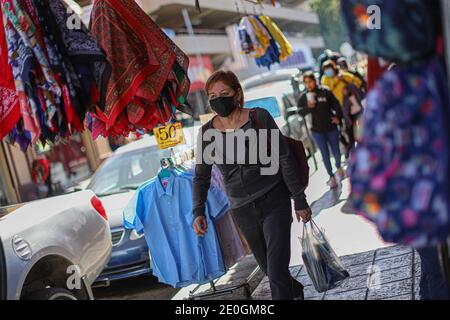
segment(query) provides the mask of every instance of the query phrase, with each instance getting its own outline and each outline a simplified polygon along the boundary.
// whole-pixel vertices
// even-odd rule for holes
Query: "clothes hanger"
[[[159,173],[158,172],[158,177],[161,179],[166,179],[172,176],[173,174],[173,170],[174,166],[173,161],[171,158],[163,158],[161,161],[161,169]]]

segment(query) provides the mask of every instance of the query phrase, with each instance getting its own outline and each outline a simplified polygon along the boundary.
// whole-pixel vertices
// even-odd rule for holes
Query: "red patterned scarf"
[[[105,123],[106,131],[123,131],[124,116],[132,114],[137,115],[136,122],[148,113],[141,106],[156,105],[163,88],[172,75],[172,68],[177,58],[177,53],[173,49],[168,39],[164,37],[161,30],[141,8],[132,0],[95,0],[91,20],[91,32],[106,53],[107,58],[113,67],[113,70],[107,91],[105,112],[97,111],[98,118]]]

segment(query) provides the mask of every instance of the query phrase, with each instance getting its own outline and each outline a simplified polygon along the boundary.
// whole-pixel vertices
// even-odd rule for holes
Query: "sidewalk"
[[[341,257],[343,264],[351,276],[345,284],[338,288],[322,293],[318,293],[313,286],[304,266],[291,267],[291,274],[305,286],[305,300],[419,300],[420,262],[418,255],[413,249],[397,246]],[[271,300],[269,282],[266,276],[251,296],[255,300]]]

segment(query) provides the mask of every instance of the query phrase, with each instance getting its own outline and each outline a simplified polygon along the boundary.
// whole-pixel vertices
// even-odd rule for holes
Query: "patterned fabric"
[[[405,63],[429,57],[433,54],[437,40],[440,16],[439,0],[404,0],[400,1],[382,0],[342,0],[342,13],[354,48],[375,57],[380,57],[394,62]],[[379,12],[372,11],[375,5],[379,8]],[[372,27],[372,23],[376,23],[378,18],[380,24]],[[373,29],[376,27],[382,30]],[[371,20],[374,16],[375,21]]]
[[[0,73],[3,77],[0,77],[0,140],[2,140],[17,124],[21,116],[20,107],[11,67],[8,62],[8,50],[3,25],[3,18],[0,14]]]
[[[69,14],[61,0],[52,1],[38,0],[0,0],[2,11],[2,28],[5,33],[8,54],[6,60],[12,70],[16,94],[20,107],[21,118],[10,121],[1,135],[7,134],[10,143],[18,142],[23,150],[39,140],[44,143],[57,141],[59,138],[68,139],[72,133],[81,132],[83,128],[83,121],[87,111],[95,105],[102,106],[102,99],[104,95],[97,85],[108,81],[107,62],[101,49],[82,24],[80,30],[68,27]]]
[[[179,104],[184,103],[189,90],[190,84],[187,74],[187,70],[189,62],[188,58],[164,33],[140,7],[132,0],[106,0],[104,1],[95,1],[91,19],[92,23],[91,32],[106,53],[109,61],[114,67],[111,76],[111,80],[107,86],[106,103],[104,112],[97,111],[92,117],[91,130],[95,132],[94,136],[103,135],[126,135],[130,132],[139,129],[150,129],[158,123],[165,123],[170,119]]]
[[[293,55],[293,48],[276,24],[267,16],[246,16],[240,21],[238,30],[240,42],[243,53],[250,55],[255,58],[256,64],[261,67],[266,67],[270,69],[272,65],[286,60],[288,57]]]
[[[449,134],[448,130],[450,101],[447,86],[444,62],[437,58],[426,64],[399,68],[386,73],[369,95],[363,122],[364,128],[359,146],[352,157],[351,170],[352,193],[351,198],[354,207],[365,217],[376,223],[381,234],[386,241],[419,247],[436,244],[446,240],[450,231],[449,201],[450,197],[449,180]]]

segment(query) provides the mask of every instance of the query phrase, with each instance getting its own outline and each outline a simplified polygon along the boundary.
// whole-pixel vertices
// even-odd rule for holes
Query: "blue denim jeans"
[[[420,291],[420,295],[422,300],[450,300],[450,292],[449,287],[444,277],[440,264],[439,258],[438,251],[436,247],[425,247],[417,250],[421,259],[421,272]]]
[[[341,168],[341,154],[339,142],[339,133],[338,128],[328,133],[324,133],[312,132],[312,135],[314,140],[322,155],[325,166],[328,174],[332,178],[334,175],[331,162],[330,149],[331,148],[333,155],[335,159],[336,168],[339,169]]]

